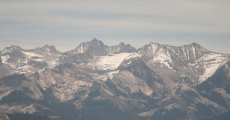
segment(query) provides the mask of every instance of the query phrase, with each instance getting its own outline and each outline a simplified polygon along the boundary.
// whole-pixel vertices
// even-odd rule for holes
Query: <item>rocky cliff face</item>
[[[0,93],[1,99],[0,104],[4,111],[11,113],[20,112],[38,113],[61,119],[67,118],[70,119],[112,119],[116,120],[118,118],[111,115],[121,114],[121,119],[205,119],[226,112],[230,110],[229,97],[230,96],[228,83],[230,74],[229,71],[229,55],[213,52],[206,49],[195,43],[178,47],[153,43],[148,44],[137,50],[129,45],[122,43],[116,46],[107,46],[101,41],[94,39],[89,42],[82,43],[73,50],[66,52],[62,54],[53,47],[47,46],[31,50],[25,50],[19,47],[12,46],[3,50],[1,57],[3,61],[2,65],[7,65],[11,67],[11,74],[0,79]],[[25,66],[30,66],[28,70],[24,68],[26,75],[14,74],[23,72],[19,70]],[[22,60],[27,61],[22,64]]]

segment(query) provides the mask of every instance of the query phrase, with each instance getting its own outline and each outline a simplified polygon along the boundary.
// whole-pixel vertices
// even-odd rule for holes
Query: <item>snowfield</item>
[[[204,72],[203,74],[199,76],[199,83],[200,83],[206,80],[215,73],[216,70],[228,61],[227,57],[226,56],[221,54],[211,53],[212,54],[207,54],[200,58],[197,62],[197,63],[201,63],[205,66],[203,66],[204,68]]]
[[[94,62],[87,65],[92,66],[93,66],[99,69],[100,70],[105,70],[103,71],[109,70],[113,70],[117,69],[124,60],[127,60],[135,58],[140,58],[141,56],[140,54],[133,52],[135,53],[125,53],[113,54],[105,56],[98,56],[93,60]]]

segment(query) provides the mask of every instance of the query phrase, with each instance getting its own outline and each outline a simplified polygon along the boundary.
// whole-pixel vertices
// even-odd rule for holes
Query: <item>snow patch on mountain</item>
[[[3,63],[7,63],[7,60],[11,57],[8,55],[4,56],[1,56],[2,62]]]
[[[50,69],[54,68],[55,66],[59,65],[59,59],[54,60],[50,61],[47,62]]]
[[[135,53],[130,53],[130,55],[129,56],[124,59],[126,60],[135,58],[139,58],[143,55],[133,52]]]
[[[141,55],[137,53],[133,52],[135,53],[125,53],[113,54],[105,56],[100,56],[96,57],[94,61],[96,61],[96,63],[94,64],[87,64],[91,66],[95,66],[100,70],[113,70],[117,69],[124,60],[126,60],[134,58],[141,57]]]
[[[12,68],[16,68],[18,66],[14,65],[16,64],[10,63],[7,62],[10,57],[9,55],[4,55],[6,56],[1,56],[2,62],[3,63],[8,65]]]
[[[194,46],[192,46],[192,50],[194,58],[195,60],[196,58],[196,48],[195,50]]]
[[[88,49],[89,45],[90,44],[85,43],[81,43],[79,47],[76,48],[77,53],[74,54],[83,53]]]
[[[147,117],[151,116],[159,109],[151,109],[150,111],[144,112],[137,114],[138,116]]]
[[[108,73],[110,79],[112,79],[115,74],[119,73],[119,70],[114,71]]]
[[[169,54],[166,54],[162,52],[160,52],[160,53],[156,55],[153,59],[153,61],[163,64],[169,68],[169,69],[173,69],[172,68],[170,64],[172,63],[172,60]]]
[[[150,63],[160,63],[162,67],[162,65],[164,65],[170,69],[172,69],[172,64],[171,66],[172,61],[171,56],[168,49],[173,49],[169,46],[165,45],[161,45],[157,43],[153,43],[151,42],[150,44],[141,48],[138,52],[139,53],[143,55],[144,57],[148,59]]]
[[[22,74],[26,73],[30,73],[32,71],[30,70],[32,67],[28,65],[24,65],[19,67],[18,67],[15,72],[18,73]]]
[[[155,43],[156,44],[152,44],[154,43],[150,44],[150,47],[148,47],[148,51],[149,49],[151,52],[147,54],[153,54],[149,56],[153,56],[154,57],[150,60],[153,62],[158,63],[162,63],[160,64],[164,65],[170,69],[172,69],[171,65],[172,61],[170,53],[166,50],[161,47],[157,44]]]
[[[213,53],[209,53],[211,54],[206,54],[203,56],[198,60],[197,61],[195,65],[196,67],[198,62],[199,63],[203,64],[204,69],[204,73],[203,74],[199,76],[199,83],[203,82],[204,81],[208,78],[214,74],[217,69],[228,61],[227,57],[225,55]]]
[[[158,47],[159,46],[155,43],[154,45],[154,43],[150,43],[151,46],[147,49],[151,50],[153,54],[155,54]]]
[[[41,55],[33,52],[25,52],[21,51],[27,56],[27,58],[31,59],[35,61],[44,61],[45,59],[43,58],[45,57]]]

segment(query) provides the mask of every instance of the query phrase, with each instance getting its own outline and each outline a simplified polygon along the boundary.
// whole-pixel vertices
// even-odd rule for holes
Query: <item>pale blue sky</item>
[[[56,46],[57,49],[62,52],[73,49],[78,46],[80,42],[90,41],[93,37],[103,41],[107,45],[115,45],[121,42],[128,43],[137,48],[139,48],[151,42],[155,42],[163,44],[178,46],[195,42],[212,51],[226,53],[230,54],[230,1],[228,0],[124,0],[80,0],[74,1],[64,0],[48,0],[50,1],[41,0],[37,1],[33,0],[0,0],[0,51],[11,45],[18,45],[26,49],[41,47],[47,44]]]

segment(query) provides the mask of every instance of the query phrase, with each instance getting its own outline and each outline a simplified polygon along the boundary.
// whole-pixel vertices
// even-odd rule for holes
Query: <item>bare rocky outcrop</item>
[[[0,120],[10,120],[8,116],[4,111],[0,109]]]

